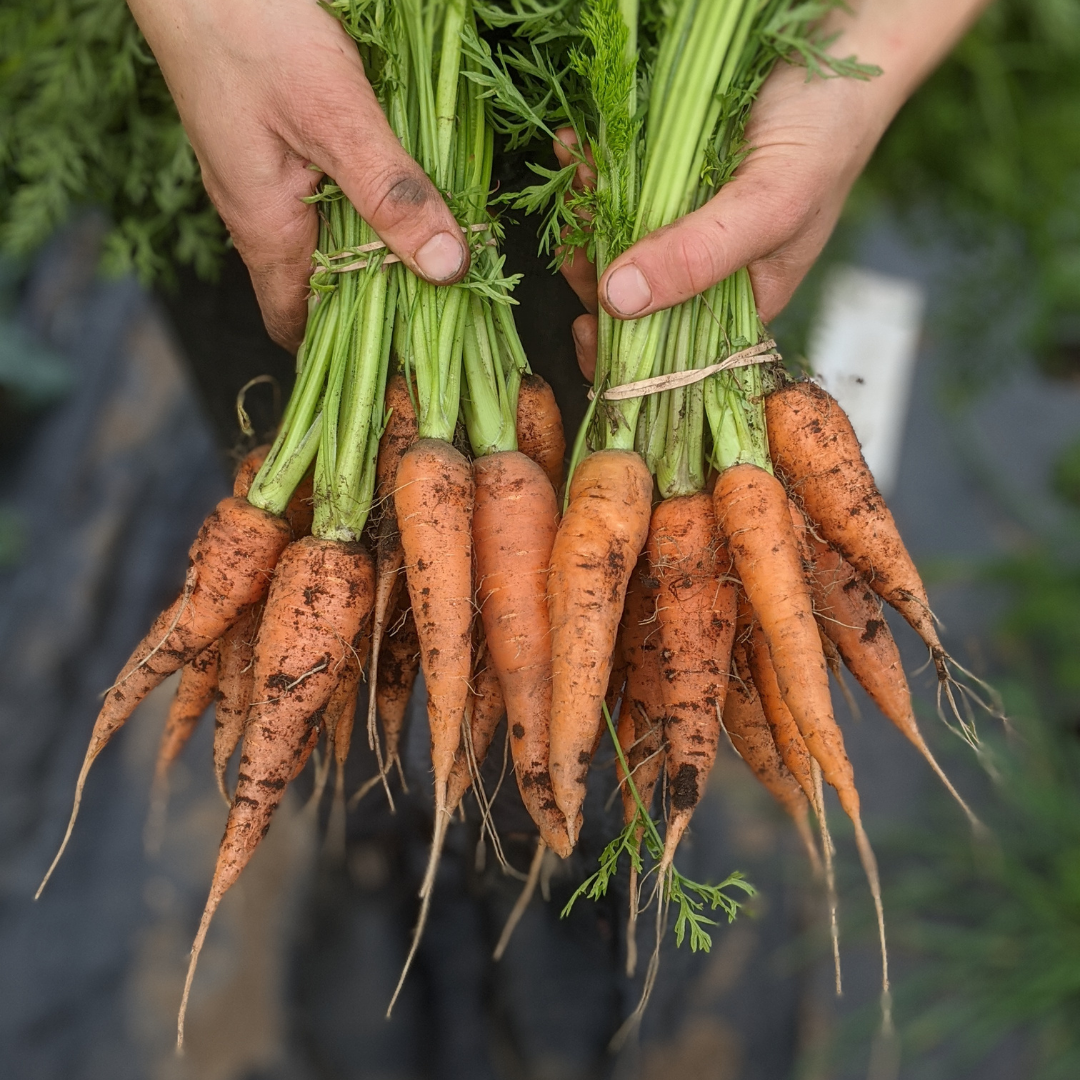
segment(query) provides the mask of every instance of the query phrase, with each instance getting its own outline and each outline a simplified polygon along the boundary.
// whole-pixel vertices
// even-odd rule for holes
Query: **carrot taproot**
[[[646,539],[651,508],[652,478],[642,458],[630,451],[602,450],[583,459],[570,483],[569,504],[555,539],[547,588],[552,639],[552,713],[550,733],[550,768],[555,800],[565,816],[571,844],[576,841],[592,747],[601,719],[601,708],[612,668],[612,655],[629,579]]]
[[[746,763],[759,781],[793,820],[815,874],[821,874],[821,861],[809,822],[810,803],[802,787],[788,769],[780,756],[758,694],[742,652],[744,646],[737,644],[733,656],[732,673],[723,710],[723,726],[735,750]]]
[[[230,760],[241,738],[250,700],[254,674],[254,647],[264,603],[260,602],[247,609],[219,640],[220,655],[218,681],[219,694],[215,709],[215,726],[213,748],[213,767],[218,788],[227,806],[231,806],[232,799],[227,787],[226,774]]]
[[[552,644],[549,629],[546,581],[558,524],[558,509],[554,490],[542,468],[519,451],[489,454],[474,461],[475,501],[473,528],[478,602],[491,661],[502,688],[515,773],[521,796],[546,845],[564,858],[571,850],[564,817],[554,799],[549,768],[549,729],[552,695]]]
[[[406,568],[406,578],[420,649],[421,666],[427,688],[436,813],[433,855],[422,889],[430,890],[441,843],[449,820],[446,808],[448,778],[461,741],[462,722],[468,701],[472,661],[473,575],[472,521],[474,494],[472,470],[468,461],[450,444],[438,439],[419,439],[402,456],[396,476],[395,500]]]
[[[653,511],[647,547],[650,573],[657,583],[656,618],[661,657],[661,694],[664,707],[664,733],[670,805],[660,875],[662,879],[702,795],[716,756],[733,643],[737,608],[736,587],[726,568],[717,533],[712,498],[703,492],[662,500]]]
[[[266,832],[288,784],[299,771],[318,738],[325,708],[348,658],[353,658],[373,597],[373,566],[364,545],[307,537],[290,544],[281,555],[267,599],[255,647],[253,698],[244,730],[237,787],[220,847],[209,893],[192,950],[178,1021],[178,1047],[182,1047],[186,1006],[197,962],[211,920],[225,893],[234,884]]]
[[[251,505],[245,500],[232,497],[222,500],[207,517],[191,547],[185,585],[176,600],[158,616],[148,633],[133,651],[114,684],[106,691],[104,703],[97,717],[76,784],[73,808],[62,843],[36,894],[38,898],[62,856],[74,828],[87,775],[95,759],[149,691],[219,638],[248,606],[265,596],[276,561],[290,540],[288,523]]]
[[[946,655],[936,629],[925,588],[863,457],[861,448],[847,415],[833,397],[815,383],[803,380],[770,394],[764,401],[773,463],[822,536],[866,577],[874,591],[899,611],[927,645],[939,670]]]
[[[783,700],[795,720],[811,756],[817,761],[827,782],[836,790],[840,803],[854,826],[857,847],[875,904],[882,958],[882,1008],[887,1026],[892,1023],[883,909],[877,863],[861,820],[860,803],[853,770],[832,712],[827,670],[784,486],[764,469],[744,463],[725,470],[718,479],[714,492],[717,522],[731,552],[734,565],[751,606],[761,626]]]
[[[814,533],[804,522],[804,543],[809,555],[808,574],[815,612],[820,628],[848,669],[884,715],[911,742],[957,802],[975,829],[983,829],[982,823],[960,795],[937,761],[922,735],[915,716],[909,687],[898,648],[884,616],[880,598],[842,555]]]
[[[521,377],[516,418],[516,433],[519,451],[538,464],[546,474],[553,488],[558,491],[563,484],[566,443],[561,413],[550,385],[539,374],[527,373]]]
[[[151,785],[150,806],[144,831],[144,846],[148,854],[155,855],[160,851],[169,794],[169,771],[196,729],[199,720],[218,694],[219,656],[219,642],[215,641],[183,667],[174,699],[170,705],[159,746]]]

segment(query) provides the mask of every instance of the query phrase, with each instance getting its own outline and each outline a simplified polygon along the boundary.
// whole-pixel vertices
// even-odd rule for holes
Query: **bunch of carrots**
[[[273,445],[252,452],[192,544],[184,590],[148,631],[105,696],[77,783],[67,845],[91,764],[149,691],[180,670],[154,774],[160,809],[171,765],[209,705],[215,704],[214,771],[229,813],[185,986],[178,1038],[198,956],[216,907],[250,860],[289,784],[324,740],[319,787],[336,767],[332,816],[345,814],[344,765],[363,688],[368,732],[387,797],[417,669],[427,686],[436,823],[410,963],[426,917],[448,824],[471,786],[486,811],[478,771],[504,715],[518,788],[545,849],[566,858],[579,838],[589,767],[607,729],[614,742],[626,827],[577,894],[600,895],[625,851],[632,878],[630,922],[655,899],[658,942],[674,902],[677,940],[708,948],[706,906],[736,915],[731,888],[753,892],[737,873],[716,887],[687,881],[673,859],[702,795],[723,733],[794,820],[813,861],[832,873],[822,782],[832,785],[851,820],[878,911],[887,1010],[884,922],[874,856],[860,822],[859,795],[831,705],[828,674],[844,665],[936,771],[974,821],[921,738],[882,600],[901,613],[926,643],[952,710],[977,695],[941,645],[922,583],[867,469],[848,418],[823,389],[787,377],[759,319],[745,270],[676,309],[623,324],[601,315],[597,372],[588,416],[575,442],[561,515],[565,439],[551,389],[531,371],[516,326],[489,196],[496,133],[513,144],[556,132],[570,161],[517,199],[529,211],[550,207],[545,232],[561,259],[581,248],[600,270],[638,238],[699,206],[730,178],[742,157],[745,114],[774,62],[801,60],[819,72],[867,78],[868,69],[828,57],[809,24],[822,7],[783,0],[328,0],[361,52],[367,74],[398,137],[449,200],[473,253],[467,278],[446,289],[425,284],[392,258],[329,177],[315,196],[323,222],[296,382]],[[229,790],[229,765],[239,749],[237,781]],[[651,811],[660,792],[664,834]]]

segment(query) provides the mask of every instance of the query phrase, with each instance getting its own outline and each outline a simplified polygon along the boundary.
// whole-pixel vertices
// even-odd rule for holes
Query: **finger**
[[[209,163],[203,167],[203,182],[249,272],[267,331],[273,341],[295,354],[302,341],[306,322],[312,254],[318,239],[318,218],[314,207],[301,201],[314,191],[321,177],[305,167],[306,163],[275,141],[264,151],[244,155],[245,160],[277,161],[277,168],[262,171],[253,167],[246,171],[240,184],[226,171],[222,174]]]
[[[762,280],[762,293],[755,296],[764,318],[770,317],[783,306],[835,223],[835,214],[822,214],[811,193],[818,189],[807,176],[791,177],[791,169],[772,170],[764,158],[738,174],[706,206],[643,238],[609,266],[600,283],[599,298],[606,310],[617,318],[639,317],[678,304],[711,287],[742,267],[750,266],[752,278]],[[811,256],[806,255],[820,237],[820,244]]]
[[[597,277],[595,265],[589,261],[584,248],[574,248],[566,256],[559,268],[564,278],[574,291],[585,308],[594,316],[599,310]]]
[[[554,151],[561,168],[564,168],[579,158],[579,141],[576,131],[568,126],[557,130],[553,142]],[[594,186],[596,181],[595,162],[591,147],[587,145],[584,154],[586,161],[579,161],[573,184],[576,191]]]
[[[413,273],[435,284],[450,284],[463,278],[469,267],[469,251],[466,239],[446,203],[422,168],[407,154],[393,132],[363,72],[353,45],[345,38],[345,45],[353,54],[344,54],[328,69],[335,83],[332,92],[306,96],[305,103],[281,102],[291,129],[281,132],[288,142],[336,181],[363,218]],[[328,76],[325,69],[317,77],[322,81]]]
[[[572,332],[578,364],[581,371],[585,378],[591,382],[594,378],[596,365],[598,327],[596,315],[587,314],[578,317],[572,325]]]
[[[596,315],[599,307],[597,293],[597,277],[595,265],[590,261],[584,248],[575,248],[566,255],[559,268],[565,279],[589,312]],[[575,151],[578,146],[577,136],[572,128],[563,128],[558,130],[553,144],[555,153],[561,167],[571,164],[577,157]],[[590,164],[580,161],[573,183],[575,190],[582,190],[595,184],[596,175]],[[586,157],[592,162],[591,151],[586,146]],[[562,248],[557,254],[562,254]]]

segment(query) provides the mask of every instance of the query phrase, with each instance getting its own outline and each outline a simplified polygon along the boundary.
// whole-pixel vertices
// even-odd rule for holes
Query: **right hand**
[[[131,0],[129,5],[161,67],[201,166],[203,181],[251,275],[268,333],[281,345],[295,352],[304,337],[311,259],[318,237],[318,210],[301,199],[314,193],[324,174],[331,176],[383,241],[417,275],[436,284],[450,284],[465,276],[470,259],[465,239],[450,210],[420,166],[401,148],[367,80],[357,48],[337,21],[310,0]]]

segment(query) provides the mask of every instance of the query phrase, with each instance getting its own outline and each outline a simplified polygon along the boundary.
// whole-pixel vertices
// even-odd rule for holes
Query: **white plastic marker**
[[[926,300],[925,289],[918,282],[849,266],[839,266],[829,273],[823,292],[822,302],[810,334],[808,358],[816,379],[837,399],[847,413],[860,440],[866,461],[881,491],[888,496],[896,480],[905,421]]]

